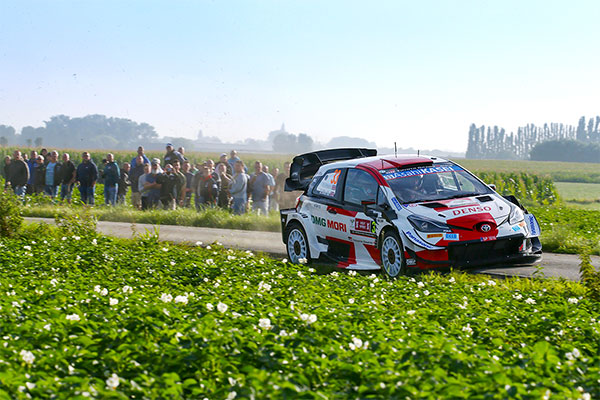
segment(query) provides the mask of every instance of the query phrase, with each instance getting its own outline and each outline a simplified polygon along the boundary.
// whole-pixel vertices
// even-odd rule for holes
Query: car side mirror
[[[496,190],[496,185],[494,184],[488,184],[488,186],[494,190],[495,192]]]
[[[373,210],[368,207],[376,204],[376,202],[374,201],[368,200],[364,200],[360,202],[363,207],[363,212],[368,216],[373,216],[370,214],[374,214]]]

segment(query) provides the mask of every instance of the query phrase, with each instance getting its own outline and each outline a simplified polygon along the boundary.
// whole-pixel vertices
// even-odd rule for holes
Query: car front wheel
[[[286,238],[287,236],[286,244],[288,257],[291,262],[297,264],[310,262],[310,252],[306,235],[302,227],[298,223],[293,223],[286,229],[287,233]]]
[[[381,247],[381,252],[382,270],[387,276],[393,278],[406,273],[406,263],[404,257],[404,253],[401,240],[395,232],[390,230],[385,233]]]

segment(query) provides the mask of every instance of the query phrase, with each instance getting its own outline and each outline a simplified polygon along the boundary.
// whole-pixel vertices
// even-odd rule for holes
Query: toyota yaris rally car
[[[448,267],[470,267],[496,265],[528,265],[541,260],[540,227],[534,215],[528,213],[514,196],[502,196],[465,169],[453,162],[435,157],[407,155],[377,156],[377,150],[352,148],[326,150],[299,155],[294,158],[285,187],[286,191],[303,190],[295,208],[281,210],[282,235],[290,261],[296,263],[322,258],[333,261],[340,267],[361,270],[382,269],[384,273],[392,277],[415,270]]]

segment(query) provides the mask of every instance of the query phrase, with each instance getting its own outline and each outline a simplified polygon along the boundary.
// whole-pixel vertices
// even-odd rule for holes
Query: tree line
[[[600,143],[600,116],[592,117],[587,120],[583,115],[579,120],[577,126],[560,123],[547,123],[542,126],[531,124],[518,128],[516,132],[507,133],[503,127],[482,125],[478,128],[474,123],[470,126],[467,152],[465,157],[475,159],[529,159],[532,154],[532,150],[539,144],[550,141],[557,142],[553,148],[563,146],[565,151],[572,151],[576,146],[571,145],[567,146],[567,142],[578,141],[584,146]],[[537,157],[546,157],[545,152],[546,147],[543,147],[535,153]],[[575,162],[578,155],[572,154]]]

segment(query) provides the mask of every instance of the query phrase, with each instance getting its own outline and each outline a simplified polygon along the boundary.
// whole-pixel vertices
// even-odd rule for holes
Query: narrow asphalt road
[[[212,228],[163,225],[157,226],[149,224],[136,224],[117,222],[98,221],[97,230],[106,235],[124,238],[131,238],[135,232],[141,234],[158,229],[160,239],[177,243],[187,242],[194,243],[200,241],[206,244],[218,242],[227,247],[267,253],[279,257],[286,257],[286,250],[279,233],[269,232],[235,230]],[[516,276],[523,277],[530,277],[539,270],[538,274],[548,277],[563,278],[574,280],[579,280],[579,257],[575,255],[544,253],[542,262],[536,267],[506,267],[482,268],[470,270],[470,272],[483,273],[500,277]],[[53,224],[55,220],[48,218],[25,218],[30,222],[40,222]],[[598,269],[600,265],[600,257],[594,256],[592,262]]]

